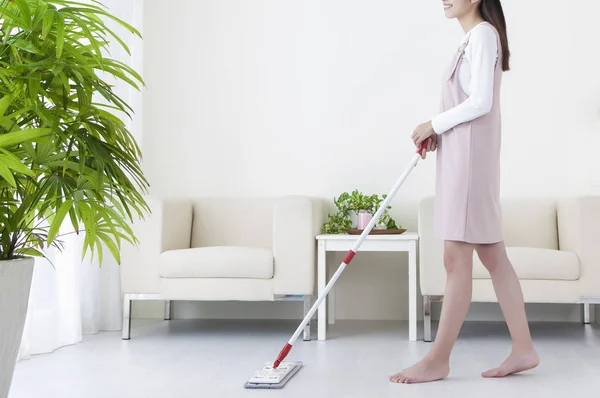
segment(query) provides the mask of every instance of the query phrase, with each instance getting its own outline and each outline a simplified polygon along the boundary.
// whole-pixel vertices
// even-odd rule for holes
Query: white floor
[[[600,326],[576,324],[532,324],[532,330],[542,361],[541,366],[533,372],[500,380],[487,380],[480,377],[480,372],[499,363],[509,353],[509,340],[505,326],[500,323],[467,323],[464,328],[454,352],[451,377],[444,381],[421,385],[400,385],[389,383],[386,377],[424,356],[430,345],[423,342],[411,343],[407,342],[407,324],[398,322],[340,321],[330,329],[328,341],[297,342],[287,359],[304,361],[304,366],[283,390],[245,390],[242,384],[264,363],[273,361],[295,328],[295,323],[271,321],[201,321],[176,320],[168,322],[142,321],[134,322],[131,341],[121,341],[119,333],[106,333],[87,337],[83,343],[18,363],[10,398],[107,398],[136,397],[153,398],[296,397],[300,398],[341,397],[508,397],[521,398],[532,392],[539,398],[600,396]]]

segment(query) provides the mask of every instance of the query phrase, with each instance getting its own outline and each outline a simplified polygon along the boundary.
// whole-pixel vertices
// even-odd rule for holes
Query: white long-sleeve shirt
[[[481,23],[469,31],[464,37],[461,44],[469,38],[469,42],[465,48],[465,53],[457,71],[460,84],[468,99],[456,106],[434,117],[431,122],[433,129],[437,134],[441,134],[462,123],[473,120],[486,114],[490,111],[493,103],[494,75],[495,66],[498,58],[498,47],[496,34],[488,24]]]

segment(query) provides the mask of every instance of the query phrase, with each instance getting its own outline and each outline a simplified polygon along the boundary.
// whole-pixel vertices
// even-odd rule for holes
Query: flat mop
[[[244,384],[245,388],[256,389],[280,389],[298,372],[302,365],[302,361],[284,361],[291,350],[293,345],[302,332],[305,326],[311,319],[318,308],[338,279],[347,265],[351,262],[362,243],[377,223],[385,210],[414,167],[415,167],[421,158],[422,154],[426,147],[428,140],[425,140],[420,148],[414,156],[406,170],[402,174],[369,223],[358,238],[351,250],[348,251],[341,264],[321,294],[296,330],[294,334],[283,348],[274,362],[265,364],[265,366],[255,373],[253,377]]]

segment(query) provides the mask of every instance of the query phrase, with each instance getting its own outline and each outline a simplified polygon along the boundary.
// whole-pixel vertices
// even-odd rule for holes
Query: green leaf
[[[34,140],[52,133],[52,130],[47,128],[32,128],[4,134],[0,135],[0,148],[4,148],[15,145],[25,142]]]
[[[93,249],[93,244],[96,240],[96,224],[97,220],[94,216],[93,211],[87,204],[82,204],[80,209],[82,216],[82,220],[84,224],[86,232],[86,237],[90,238],[90,245]]]
[[[56,47],[56,53],[57,59],[61,58],[64,46],[65,35],[64,24],[64,19],[62,14],[58,13],[56,15],[57,30]]]
[[[31,101],[34,103],[36,102],[39,91],[40,91],[41,85],[39,80],[38,80],[33,79],[29,81],[29,83],[28,87]]]
[[[44,2],[38,2],[33,21],[33,26],[32,24],[33,29],[36,29],[40,22],[42,22],[44,15],[47,13],[48,9],[48,4]]]
[[[115,32],[110,29],[106,28],[106,29],[111,36],[116,40],[127,53],[128,55],[132,55],[129,48],[126,44]],[[135,31],[136,30],[132,28],[129,30],[135,32],[139,37],[139,32]],[[126,27],[129,25],[125,25]]]
[[[73,6],[81,6],[90,8],[96,10],[100,11],[104,11],[105,10],[101,7],[107,7],[98,1],[93,0],[91,1],[99,6],[97,6],[91,5],[87,3],[73,1],[67,0],[52,0],[53,3],[57,4]]]
[[[90,239],[88,235],[86,234],[85,233],[82,251],[81,256],[81,260],[84,261],[88,250],[90,247]],[[91,250],[92,252],[92,258],[93,256],[93,246]]]
[[[5,112],[12,102],[14,97],[13,96],[13,95],[8,94],[3,96],[0,100],[0,116],[4,116]]]
[[[74,208],[73,207],[69,210],[69,214],[71,222],[71,223],[74,229],[77,234],[79,233],[79,225],[77,216]]]
[[[128,76],[120,69],[114,68],[112,67],[107,64],[103,68],[106,72],[110,73],[114,76],[119,78],[124,81],[128,83],[137,90],[141,89],[140,88],[136,82],[134,81]]]
[[[87,26],[86,23],[79,18],[75,16],[71,16],[72,19],[77,22],[80,28],[81,28],[84,33],[85,38],[87,38],[95,51],[98,58],[100,59],[102,56],[98,42],[98,41]]]
[[[112,65],[116,68],[119,68],[124,70],[131,75],[137,80],[141,82],[143,85],[143,79],[140,74],[136,72],[133,68],[126,64],[121,61],[115,60],[104,61]]]
[[[11,0],[13,1],[17,4],[28,28],[31,28],[31,21],[32,17],[30,8],[25,0]]]
[[[97,7],[87,5],[84,7],[69,7],[61,9],[61,11],[66,12],[74,12],[76,13],[81,12],[85,13],[98,14],[109,18],[132,33],[138,36],[141,36],[140,32],[132,26],[124,21],[109,13],[104,11]],[[105,27],[106,31],[109,29]]]
[[[50,228],[48,232],[48,245],[51,245],[55,238],[67,214],[72,207],[74,202],[71,200],[66,200],[60,207],[56,213],[55,217],[52,221]]]
[[[0,147],[0,152],[3,152],[0,155],[0,164],[4,165],[10,169],[18,173],[24,174],[35,178],[35,173],[22,163],[18,157],[7,151],[1,148]]]
[[[31,247],[28,247],[24,248],[19,248],[15,250],[15,254],[27,256],[40,257],[46,257],[43,253],[36,249]]]
[[[0,162],[0,177],[4,178],[12,187],[16,187],[16,182],[11,170],[5,165],[4,164]]]
[[[53,26],[53,22],[56,14],[57,13],[53,10],[50,11],[45,13],[43,17],[42,28],[42,36],[45,40],[47,38]]]
[[[27,114],[34,109],[31,107],[22,107],[10,114],[4,116],[0,116],[0,125],[7,131],[17,131],[19,128],[18,124],[18,120],[23,116],[21,115]]]
[[[98,239],[95,240],[95,241],[97,249],[98,249],[98,258],[99,264],[102,264],[103,260],[103,249],[101,243],[102,242]]]
[[[102,232],[98,232],[98,236],[100,239],[106,246],[109,250],[112,255],[119,265],[121,264],[120,253],[120,251],[111,238],[107,235]]]
[[[11,20],[15,21],[20,24],[24,22],[22,18],[16,14],[11,10],[4,6],[5,2],[3,1],[1,2],[0,3],[0,15],[4,16],[8,16]],[[2,28],[8,28],[5,30],[3,29],[4,33],[10,31],[9,26],[13,26],[11,24],[7,24]],[[7,35],[6,34],[5,39],[5,40],[11,36]]]
[[[35,54],[39,55],[43,55],[43,52],[32,43],[28,41],[21,39],[16,39],[18,40],[14,40],[11,44],[15,47],[22,50]]]

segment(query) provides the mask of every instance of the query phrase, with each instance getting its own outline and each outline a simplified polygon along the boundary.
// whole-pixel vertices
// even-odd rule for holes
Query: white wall
[[[144,76],[149,86],[144,95],[143,132],[144,167],[155,195],[213,196],[308,194],[330,198],[355,188],[368,193],[387,193],[415,151],[409,137],[416,125],[431,118],[438,110],[441,74],[463,34],[457,22],[444,19],[440,1],[350,0],[176,0],[168,8],[163,0],[144,1]],[[576,7],[549,7],[545,0],[504,0],[511,44],[513,70],[505,76],[503,91],[503,196],[567,195],[590,191],[593,184],[600,183],[600,164],[591,147],[600,130],[600,54],[597,50],[600,27],[596,20],[600,7],[596,0],[581,0]],[[338,282],[338,314],[340,318],[381,319],[407,319],[406,262],[404,256],[379,254],[357,258]],[[416,205],[421,198],[434,193],[435,159],[422,162],[394,200],[392,214],[408,229],[416,228]],[[176,308],[176,316],[264,317],[275,308],[279,316],[299,316],[285,311],[290,304],[183,303]],[[532,306],[532,319],[575,319],[580,314],[575,307]],[[472,317],[480,319],[500,316],[495,305],[473,306]],[[342,254],[329,257],[331,264],[339,264]],[[139,315],[149,315],[139,306]]]

